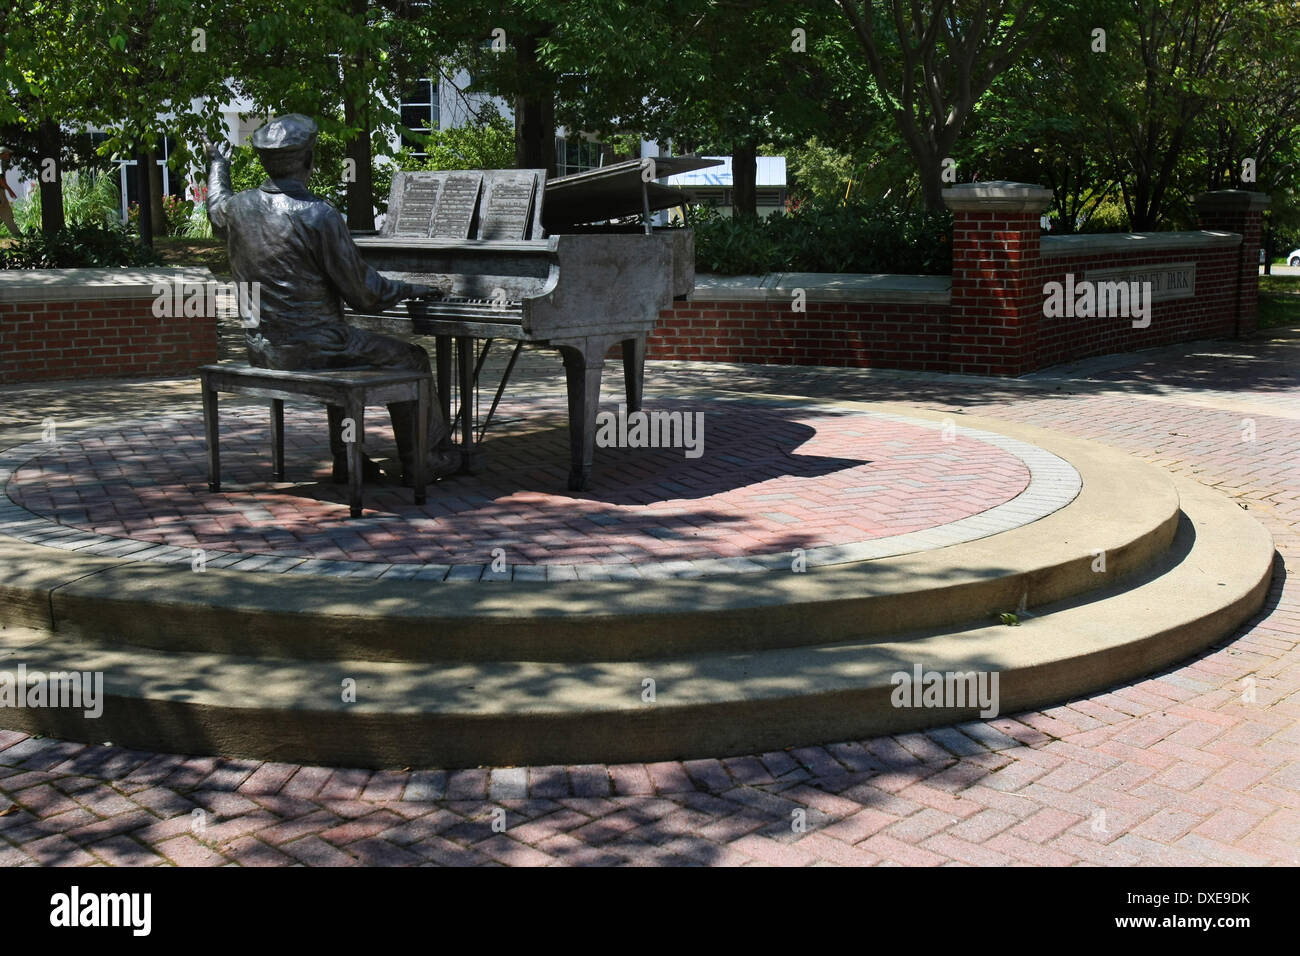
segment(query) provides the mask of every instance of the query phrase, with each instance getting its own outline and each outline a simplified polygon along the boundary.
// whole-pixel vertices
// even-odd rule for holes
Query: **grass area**
[[[1258,328],[1263,329],[1300,327],[1300,293],[1261,294],[1258,301]]]
[[[162,237],[155,239],[154,247],[166,266],[183,266],[207,268],[216,276],[229,276],[231,270],[224,239],[194,239],[179,237]]]
[[[1300,327],[1300,276],[1270,275],[1261,275],[1259,279],[1258,328],[1262,329]]]
[[[1261,293],[1300,293],[1300,276],[1292,275],[1259,275],[1259,289]]]

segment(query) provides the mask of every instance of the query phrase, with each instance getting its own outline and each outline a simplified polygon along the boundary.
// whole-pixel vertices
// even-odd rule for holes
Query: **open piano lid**
[[[650,212],[681,206],[690,200],[688,194],[681,190],[643,179],[644,159],[634,159],[579,173],[549,180],[545,184],[542,223],[547,233],[554,234],[570,227],[644,214],[647,199]],[[655,179],[722,164],[721,160],[687,157],[653,157]]]

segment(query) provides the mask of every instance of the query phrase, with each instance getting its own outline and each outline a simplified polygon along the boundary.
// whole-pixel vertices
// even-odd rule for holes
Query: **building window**
[[[400,104],[401,125],[406,129],[418,131],[422,130],[427,131],[439,129],[440,117],[438,98],[438,85],[436,80],[422,79],[406,91]],[[422,146],[403,132],[401,139],[401,145],[411,150],[418,157],[426,156]]]
[[[556,146],[557,176],[563,176],[598,168],[601,164],[601,144],[582,140],[569,141],[557,136]]]
[[[171,154],[172,142],[169,136],[163,136],[162,149],[155,153],[157,166],[161,166],[163,193],[179,199],[185,198],[186,175],[171,170],[168,163]],[[139,185],[136,170],[137,163],[135,158],[119,160],[118,182],[122,201],[120,212],[125,222],[129,206],[139,201]]]

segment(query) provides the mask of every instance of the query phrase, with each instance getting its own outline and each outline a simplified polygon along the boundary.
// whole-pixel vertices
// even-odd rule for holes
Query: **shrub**
[[[823,206],[804,204],[786,214],[777,214],[765,219],[721,217],[715,210],[692,210],[690,221],[696,232],[697,271],[721,274],[763,274],[769,272],[947,274],[951,272],[952,214],[907,210],[888,203],[878,203]]]
[[[514,127],[491,102],[485,104],[473,122],[443,130],[411,131],[413,138],[422,143],[425,156],[417,156],[410,147],[402,146],[390,160],[375,163],[372,180],[375,205],[381,213],[386,213],[393,174],[397,171],[451,170],[466,169],[505,169],[515,165]]]
[[[206,201],[194,203],[190,216],[185,223],[181,235],[187,238],[202,239],[209,239],[214,238],[212,227],[206,211]]]
[[[70,227],[89,225],[115,226],[121,223],[120,194],[114,174],[102,172],[92,173],[74,170],[65,174],[62,179],[65,224]],[[14,214],[16,222],[22,232],[39,231],[41,227],[41,195],[39,189],[34,189],[28,196],[14,204]]]
[[[163,195],[162,200],[164,215],[167,226],[166,235],[173,236],[179,236],[184,234],[185,227],[194,209],[194,202],[169,195]]]
[[[162,208],[165,225],[159,236],[186,236],[186,229],[195,205],[192,201],[165,194],[162,198]],[[128,209],[127,226],[130,231],[137,235],[139,234],[139,225],[140,209],[138,203],[131,203]]]
[[[312,174],[306,185],[308,190],[326,200],[339,209],[344,209],[346,198],[344,174],[345,145],[342,139],[334,134],[323,131],[318,135]],[[231,149],[231,183],[234,192],[257,188],[268,179],[253,146],[236,146]]]
[[[161,260],[153,251],[144,246],[125,227],[86,224],[64,229],[48,235],[39,231],[26,232],[7,248],[0,251],[0,268],[18,269],[105,267],[121,267],[159,264]]]

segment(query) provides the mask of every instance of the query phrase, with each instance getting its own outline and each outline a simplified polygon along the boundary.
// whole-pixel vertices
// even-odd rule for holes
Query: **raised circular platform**
[[[203,549],[205,565],[249,571],[441,580],[654,578],[757,571],[790,565],[793,551],[814,566],[902,554],[974,539],[1035,521],[1070,502],[1080,487],[1077,472],[1056,456],[1008,436],[883,412],[808,403],[716,401],[654,403],[648,410],[698,418],[703,425],[699,448],[601,448],[590,489],[577,495],[564,490],[568,431],[561,404],[502,407],[506,421],[483,448],[476,474],[444,479],[422,507],[396,484],[368,487],[364,517],[349,519],[343,488],[329,483],[329,455],[319,408],[301,407],[286,414],[288,482],[270,482],[266,412],[257,408],[233,411],[222,426],[223,492],[208,493],[202,424],[193,414],[130,422],[58,443],[35,443],[9,450],[1,460],[13,471],[5,490],[10,501],[49,522],[30,521],[11,535],[66,550],[110,553],[150,562],[192,561],[194,549]],[[367,434],[388,435],[380,408],[368,415]]]
[[[351,523],[335,488],[323,484],[323,427],[295,416],[292,462],[304,484],[267,486],[262,410],[232,418],[231,441],[246,443],[231,461],[245,487],[216,498],[227,511],[211,515],[194,462],[196,432],[183,416],[83,435],[61,447],[9,449],[0,465],[8,498],[0,512],[0,661],[103,670],[109,699],[99,722],[65,711],[0,711],[7,726],[135,746],[372,766],[606,762],[749,752],[969,719],[976,707],[893,707],[891,676],[914,668],[999,673],[1002,712],[1059,700],[1148,672],[1205,646],[1252,614],[1264,600],[1273,543],[1256,522],[1221,496],[1100,445],[1029,427],[879,404],[815,402],[751,395],[742,400],[701,392],[679,407],[706,412],[704,467],[694,472],[679,451],[602,449],[591,493],[564,493],[562,418],[538,409],[487,449],[482,475],[434,487],[430,499],[459,499],[445,514],[417,514],[404,489],[373,489],[373,514]],[[617,540],[641,550],[582,553],[570,538],[494,579],[488,555],[504,539],[523,555],[529,539],[499,502],[516,498],[560,527],[580,520],[584,541]],[[678,567],[644,516],[663,506],[701,508],[711,516],[698,527],[747,535],[750,549],[724,557],[728,534],[690,535],[673,542],[693,554]],[[270,551],[265,532],[281,526],[320,545],[352,530],[377,560],[357,562]],[[467,521],[479,530],[464,562],[437,565],[405,523]],[[979,485],[975,502],[944,507],[948,486]],[[908,489],[887,508],[872,502],[872,484]],[[215,555],[216,540],[231,547],[194,570],[193,547]],[[291,529],[276,501],[306,517]],[[356,681],[355,703],[339,697],[343,680]],[[1018,615],[1016,628],[994,623],[1006,611]],[[549,576],[553,566],[576,569],[568,580]],[[825,520],[800,520],[792,502]],[[351,563],[383,568],[362,576]],[[403,540],[411,557],[392,560]]]

